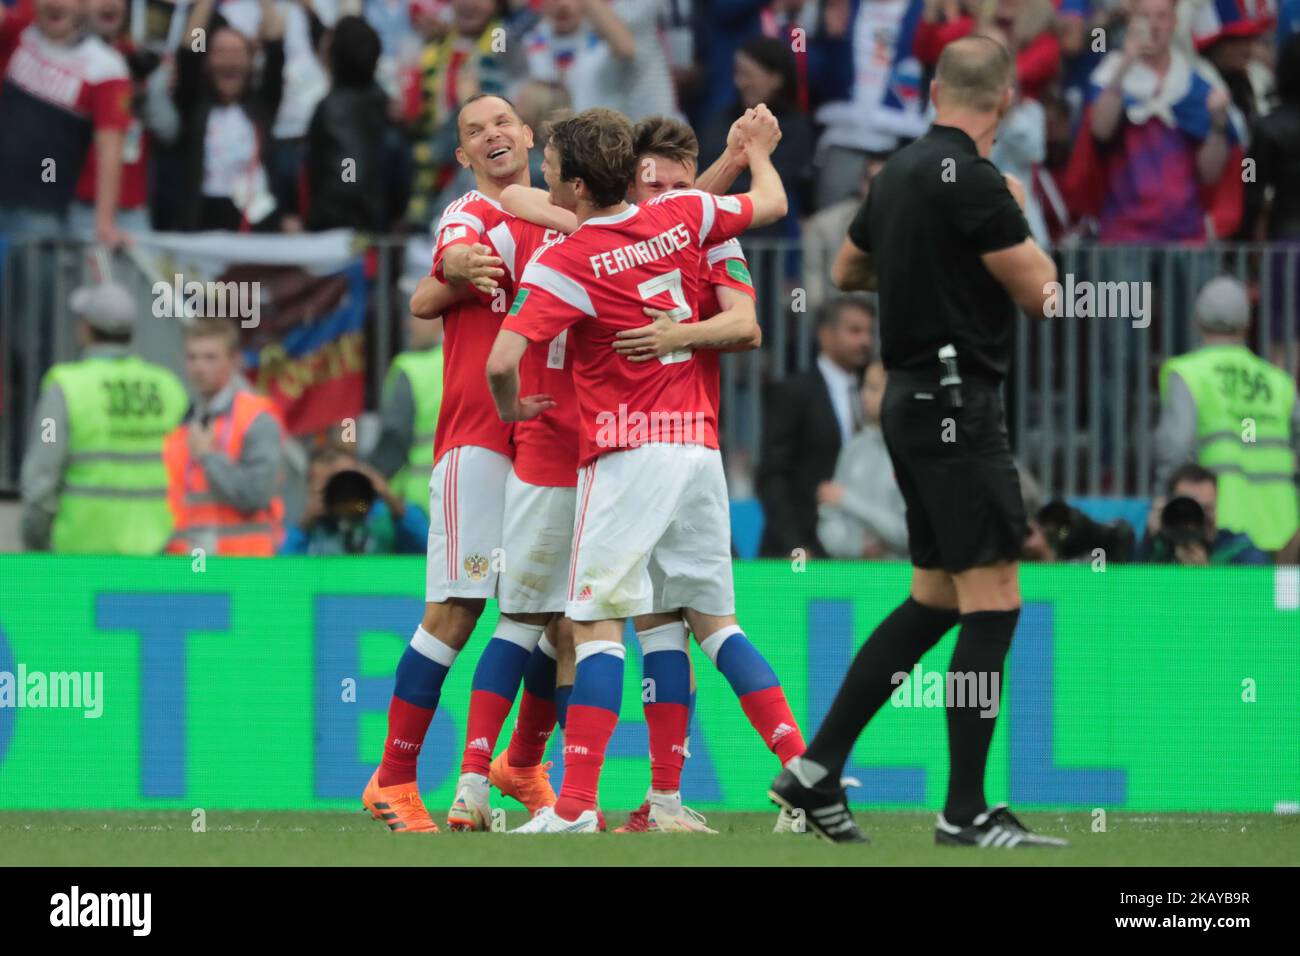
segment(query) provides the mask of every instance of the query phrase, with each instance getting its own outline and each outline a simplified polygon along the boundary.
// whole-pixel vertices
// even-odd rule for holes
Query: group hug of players
[[[549,124],[542,168],[548,190],[530,189],[528,161],[534,135],[504,97],[479,94],[459,111],[457,159],[475,175],[476,188],[448,206],[437,225],[433,267],[411,298],[413,315],[444,318],[445,379],[431,475],[426,611],[398,665],[381,764],[364,790],[363,806],[396,833],[438,832],[417,788],[417,761],[445,679],[490,597],[497,598],[501,618],[474,671],[461,774],[446,822],[453,831],[490,829],[492,787],[524,804],[532,818],[515,832],[581,833],[605,830],[597,792],[605,751],[617,723],[623,684],[625,623],[632,618],[643,655],[643,701],[649,737],[650,790],[619,832],[714,832],[681,801],[680,784],[694,699],[689,634],[728,681],[752,725],[783,765],[804,751],[804,741],[775,673],[742,631],[735,615],[727,489],[718,444],[719,352],[758,347],[753,286],[736,235],[784,217],[787,197],[769,156],[782,135],[773,114],[760,105],[733,124],[725,153],[696,178],[698,144],[689,126],[661,116],[633,125],[620,113],[595,108]],[[564,736],[565,773],[557,797],[542,759],[557,722]],[[494,758],[497,739],[522,685],[523,690],[510,745]],[[724,194],[746,168],[753,187],[743,195]],[[793,819],[783,811],[776,828],[791,829]]]

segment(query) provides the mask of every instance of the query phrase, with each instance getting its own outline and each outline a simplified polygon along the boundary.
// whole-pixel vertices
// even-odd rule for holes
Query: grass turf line
[[[227,866],[384,866],[692,866],[959,866],[982,865],[1051,866],[1176,866],[1293,865],[1300,856],[1300,817],[1241,814],[1109,814],[1106,833],[1093,833],[1090,814],[1024,814],[1026,825],[1073,841],[1070,849],[1006,851],[935,847],[932,813],[858,813],[858,820],[872,838],[871,846],[834,847],[810,835],[772,835],[775,813],[713,814],[709,824],[720,830],[719,836],[654,834],[536,837],[488,834],[393,835],[362,812],[207,812],[205,833],[193,833],[188,810],[137,812],[0,812],[0,866]],[[523,813],[509,813],[509,827],[525,822]],[[622,822],[621,816],[609,815],[611,828]]]

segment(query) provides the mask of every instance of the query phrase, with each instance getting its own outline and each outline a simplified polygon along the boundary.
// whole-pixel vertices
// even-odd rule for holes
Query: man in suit
[[[838,296],[823,304],[818,316],[819,354],[814,368],[771,385],[766,395],[757,488],[765,517],[761,554],[766,557],[789,557],[796,548],[812,556],[825,555],[817,539],[818,508],[815,491],[820,483],[832,478],[840,449],[862,423],[862,407],[859,397],[862,370],[869,364],[874,345],[875,310],[870,301],[858,296]]]

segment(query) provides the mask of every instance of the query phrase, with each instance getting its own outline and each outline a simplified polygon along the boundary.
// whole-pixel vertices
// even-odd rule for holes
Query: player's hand
[[[737,157],[740,161],[744,161],[745,148],[749,138],[749,127],[752,123],[754,116],[754,109],[748,109],[741,117],[734,121],[729,129],[726,141],[726,149]]]
[[[444,256],[443,265],[444,275],[449,284],[469,284],[479,291],[485,293],[491,293],[498,285],[497,278],[504,275],[503,260],[493,254],[490,247],[480,242],[472,245],[455,247]]]
[[[1018,178],[1008,173],[1004,173],[1004,178],[1008,188],[1023,212],[1026,207],[1026,196],[1024,186]]]
[[[816,496],[818,503],[833,506],[838,506],[842,503],[845,492],[844,486],[832,481],[822,481],[816,489]]]
[[[765,104],[759,104],[754,110],[754,118],[747,139],[747,149],[760,151],[768,155],[774,151],[782,136],[779,124]]]
[[[664,311],[647,307],[642,310],[652,320],[649,325],[617,332],[613,346],[616,352],[634,362],[650,361],[688,347],[683,339],[681,326]]]
[[[509,420],[514,421],[526,421],[537,417],[557,404],[549,395],[537,394],[533,395],[520,397],[517,402],[514,416]]]

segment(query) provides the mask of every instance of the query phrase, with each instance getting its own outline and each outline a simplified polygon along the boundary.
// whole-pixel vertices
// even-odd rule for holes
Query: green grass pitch
[[[967,866],[971,865],[1176,866],[1295,865],[1300,858],[1300,817],[1240,814],[1109,814],[1105,833],[1093,832],[1090,814],[1024,814],[1026,824],[1073,841],[1066,850],[1001,851],[934,847],[932,814],[904,812],[858,813],[858,818],[873,840],[870,846],[834,847],[808,835],[772,835],[775,814],[716,814],[709,817],[719,836],[665,834],[522,837],[500,834],[393,835],[362,812],[226,812],[208,811],[205,832],[193,833],[190,812],[106,812],[0,813],[0,865],[87,866],[357,865],[450,866],[532,865],[627,866]],[[509,813],[509,827],[525,822],[523,812]],[[611,827],[621,822],[621,814],[609,814]]]

